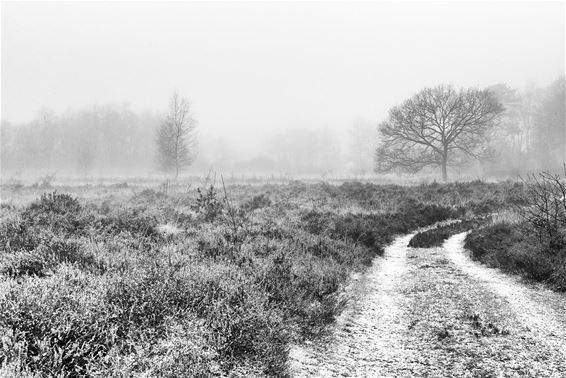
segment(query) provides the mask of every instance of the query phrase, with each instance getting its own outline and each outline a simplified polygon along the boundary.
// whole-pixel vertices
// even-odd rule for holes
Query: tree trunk
[[[179,173],[179,169],[178,164],[176,164],[175,169],[175,174],[174,181],[177,182],[178,175]]]
[[[445,152],[442,158],[442,178],[443,182],[447,182],[448,181],[447,168],[447,153]]]

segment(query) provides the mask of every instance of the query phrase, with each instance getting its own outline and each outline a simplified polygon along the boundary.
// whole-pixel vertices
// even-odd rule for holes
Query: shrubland
[[[341,290],[352,273],[365,270],[395,236],[444,220],[481,215],[505,208],[523,193],[523,185],[514,183],[488,184],[478,181],[469,183],[437,184],[408,187],[349,182],[338,186],[292,182],[286,185],[206,185],[193,189],[179,185],[170,191],[132,186],[96,187],[58,187],[56,192],[42,193],[40,188],[3,188],[2,223],[0,227],[0,362],[2,375],[38,377],[92,377],[145,376],[157,377],[202,376],[287,376],[288,347],[323,334],[344,305]],[[11,205],[9,198],[36,198]]]
[[[560,291],[566,291],[566,185],[563,178],[558,175],[544,172],[537,175],[531,176],[525,181],[525,189],[522,196],[522,200],[515,207],[516,216],[509,219],[501,219],[486,226],[474,230],[467,236],[465,245],[472,253],[473,258],[490,266],[500,268],[508,272],[519,274],[533,280],[543,282]]]

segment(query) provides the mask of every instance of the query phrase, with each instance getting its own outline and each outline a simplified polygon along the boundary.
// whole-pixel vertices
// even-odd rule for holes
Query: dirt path
[[[353,282],[349,290],[354,298],[340,317],[328,338],[319,343],[293,348],[291,352],[291,373],[297,377],[525,377],[566,377],[566,297],[541,287],[528,284],[471,261],[462,247],[465,233],[450,238],[442,248],[416,249],[406,247],[412,235],[399,238],[385,251],[384,258],[378,258],[368,273]]]

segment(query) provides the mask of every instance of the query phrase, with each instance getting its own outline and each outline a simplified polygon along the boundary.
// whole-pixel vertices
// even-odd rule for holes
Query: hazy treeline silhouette
[[[390,109],[387,119],[379,125],[380,142],[375,155],[376,172],[407,172],[416,173],[422,170],[440,168],[443,182],[448,180],[448,168],[458,168],[460,172],[475,173],[471,169],[475,165],[485,174],[492,176],[513,176],[540,170],[555,171],[566,161],[565,78],[561,77],[545,88],[528,87],[521,92],[504,84],[497,84],[481,90],[476,88],[458,88],[444,85],[426,88]]]
[[[322,128],[307,129],[293,128],[275,133],[259,140],[260,146],[249,156],[242,156],[242,149],[225,137],[212,138],[208,136],[201,137],[199,141],[199,152],[192,168],[196,170],[213,166],[217,171],[268,174],[319,174],[343,172],[351,174],[361,174],[371,172],[373,168],[373,151],[377,144],[377,129],[374,123],[357,118],[353,121],[351,125],[347,126],[345,135],[341,136],[335,130]]]
[[[498,158],[487,167],[494,173],[518,173],[536,170],[552,170],[559,169],[566,159],[565,83],[566,79],[562,76],[546,88],[540,88],[532,85],[523,90],[518,90],[503,84],[494,85],[490,87],[505,108],[494,139],[491,143],[493,149],[498,152]]]
[[[126,105],[101,105],[58,114],[46,109],[40,110],[32,121],[18,125],[3,120],[1,130],[1,162],[3,173],[24,174],[30,171],[51,173],[70,172],[82,174],[114,172],[134,172],[140,174],[156,171],[156,132],[165,115],[150,112],[136,113]],[[341,136],[332,130],[321,128],[309,129],[291,128],[264,138],[253,153],[242,154],[248,146],[240,146],[226,137],[212,137],[206,134],[206,123],[201,123],[196,158],[191,169],[198,171],[212,168],[216,170],[249,173],[285,173],[304,174],[347,173],[364,174],[374,169],[373,158],[378,139],[377,124],[383,119],[368,121],[357,119],[350,125],[345,125],[346,133]],[[489,88],[505,108],[489,146],[498,154],[495,160],[481,162],[485,173],[492,175],[513,175],[535,170],[560,168],[565,160],[565,78],[561,77],[547,87],[530,86],[522,91],[500,83]],[[342,140],[345,134],[349,140]]]
[[[73,170],[86,174],[94,168],[107,170],[121,168],[146,169],[154,165],[155,138],[155,130],[159,120],[157,115],[148,113],[136,114],[125,105],[103,105],[57,115],[46,109],[40,110],[34,120],[22,125],[14,125],[3,121],[1,138],[2,168],[22,172],[28,170],[44,170],[48,172],[63,170],[69,171]]]
[[[58,115],[48,110],[40,110],[32,121],[22,124],[2,123],[2,169],[11,174],[25,174],[29,172],[95,174],[102,172],[132,172],[140,174],[161,170],[157,161],[157,131],[166,117],[160,114],[145,113],[139,114],[134,112],[127,106],[106,105],[87,108]],[[268,174],[322,174],[330,172],[346,172],[360,174],[370,172],[373,168],[373,150],[376,145],[376,128],[373,123],[356,118],[348,128],[346,141],[341,140],[335,131],[322,128],[308,129],[293,128],[264,137],[260,142],[260,146],[250,155],[245,146],[240,146],[229,138],[207,134],[203,126],[198,134],[198,143],[193,147],[196,155],[191,170],[196,173],[211,169],[227,172]]]

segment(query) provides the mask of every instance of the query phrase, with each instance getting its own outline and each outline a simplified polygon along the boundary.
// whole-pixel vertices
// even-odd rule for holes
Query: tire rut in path
[[[389,376],[390,369],[395,369],[407,359],[410,352],[403,347],[403,334],[406,327],[405,323],[401,322],[404,297],[401,293],[402,280],[406,271],[407,246],[412,234],[398,238],[385,249],[383,258],[376,259],[373,266],[353,286],[357,300],[349,304],[337,319],[334,329],[330,337],[322,343],[312,344],[292,349],[290,355],[292,376],[299,377],[365,376],[370,377]]]
[[[517,276],[508,275],[496,269],[474,262],[464,247],[464,241],[467,233],[462,233],[452,237],[444,243],[443,247],[447,252],[447,256],[458,268],[472,279],[476,281],[503,301],[503,308],[507,308],[516,320],[514,327],[518,343],[530,343],[538,346],[543,361],[548,371],[538,372],[536,376],[555,376],[566,377],[566,296],[552,291],[541,284],[537,284],[526,281]],[[554,369],[556,370],[556,375],[548,373]]]
[[[292,349],[291,358],[291,375],[298,377],[489,377],[566,377],[566,296],[535,285],[526,284],[521,280],[471,261],[463,247],[464,233],[449,239],[442,248],[414,249],[406,246],[412,235],[399,238],[385,251],[384,258],[378,258],[368,272],[354,284],[358,300],[351,302],[337,320],[334,330],[323,342]]]

